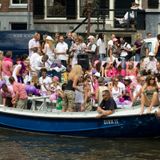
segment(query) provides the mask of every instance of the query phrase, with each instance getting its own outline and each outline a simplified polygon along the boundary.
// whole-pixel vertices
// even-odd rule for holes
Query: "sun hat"
[[[47,36],[46,39],[47,40],[53,41],[53,38],[51,36]]]

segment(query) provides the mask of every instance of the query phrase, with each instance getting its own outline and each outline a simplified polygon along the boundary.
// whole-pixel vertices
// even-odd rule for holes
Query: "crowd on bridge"
[[[43,35],[43,40],[40,39],[40,34],[36,32],[28,43],[29,54],[20,55],[13,61],[13,55],[12,51],[7,51],[6,53],[0,52],[0,84],[2,101],[3,105],[11,107],[23,108],[26,109],[29,96],[49,96],[51,102],[55,102],[58,103],[59,107],[63,112],[84,111],[89,111],[94,110],[94,106],[98,105],[97,111],[101,113],[101,116],[111,114],[114,109],[118,107],[132,106],[140,104],[141,108],[140,114],[142,114],[146,105],[148,108],[148,112],[150,112],[154,106],[159,105],[160,75],[160,34],[157,35],[157,41],[153,50],[151,50],[150,45],[144,41],[144,39],[140,33],[135,35],[135,41],[131,44],[123,37],[117,37],[113,33],[107,42],[106,38],[102,32],[97,35],[90,35],[85,40],[82,36],[75,33],[68,32],[65,36],[61,34],[57,33],[52,37],[51,35]],[[153,34],[147,33],[145,38],[151,38]],[[104,110],[108,110],[111,112],[104,112]]]

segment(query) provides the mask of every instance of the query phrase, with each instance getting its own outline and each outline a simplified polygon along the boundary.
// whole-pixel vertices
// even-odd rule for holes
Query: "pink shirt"
[[[1,88],[1,93],[3,98],[5,98],[10,97],[10,98],[14,97],[13,87],[12,86],[8,86],[8,92],[4,92]]]
[[[16,95],[18,95],[18,98],[21,99],[27,99],[28,96],[27,95],[25,84],[20,83],[16,82],[14,82],[13,85],[13,90]]]
[[[111,77],[112,78],[116,76],[116,69],[114,68],[110,69],[109,69],[106,74],[107,74],[107,77]]]
[[[136,70],[126,70],[126,76],[137,76],[137,74]]]
[[[116,70],[116,76],[122,75],[120,76],[126,76],[126,72],[125,69],[121,69],[120,71]]]
[[[10,76],[8,77],[12,76],[12,72],[11,72],[10,68],[13,68],[13,64],[12,59],[8,58],[5,57],[2,62],[2,75],[5,76]]]

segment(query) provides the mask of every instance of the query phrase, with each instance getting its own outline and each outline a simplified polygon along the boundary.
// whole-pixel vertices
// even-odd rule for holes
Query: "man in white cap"
[[[91,63],[92,62],[96,59],[97,54],[96,51],[97,45],[95,43],[95,37],[92,35],[91,35],[86,39],[88,39],[89,43],[88,41],[87,47],[85,51],[88,55]]]
[[[157,71],[157,64],[156,66],[157,62],[157,58],[156,60],[155,55],[153,52],[149,52],[148,56],[149,54],[149,57],[144,58],[143,66],[144,64],[143,68],[144,66],[144,68],[147,72],[150,71],[152,72],[150,73],[156,73]]]

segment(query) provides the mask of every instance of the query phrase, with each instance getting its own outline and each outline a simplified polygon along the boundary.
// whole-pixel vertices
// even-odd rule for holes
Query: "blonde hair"
[[[54,43],[54,42],[50,40],[46,40],[46,43],[48,43],[49,47],[52,48]]]
[[[81,65],[75,64],[77,65],[74,65],[70,73],[69,74],[69,79],[72,79],[76,76],[80,77],[82,75],[83,71]]]
[[[137,33],[135,36],[136,41],[137,39],[141,39],[142,38],[142,34],[141,33]]]

